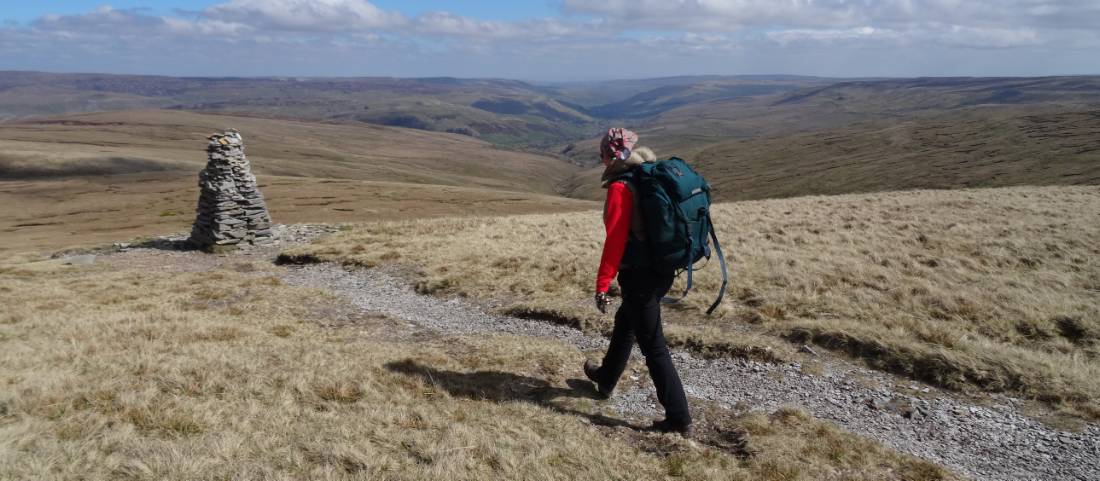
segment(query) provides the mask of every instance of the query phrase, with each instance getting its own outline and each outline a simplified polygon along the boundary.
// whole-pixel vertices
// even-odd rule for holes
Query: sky
[[[448,0],[41,0],[32,2],[4,0],[0,15],[0,70],[25,70],[195,76],[307,76],[490,77],[542,81],[594,80],[708,74],[791,74],[836,77],[1011,76],[1100,74],[1100,0],[550,0],[476,1]]]

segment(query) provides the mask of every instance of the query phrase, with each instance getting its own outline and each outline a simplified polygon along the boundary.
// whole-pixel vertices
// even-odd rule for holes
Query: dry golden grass
[[[206,136],[225,127],[237,127],[246,138],[247,152],[276,223],[328,223],[402,219],[449,215],[549,212],[585,209],[592,204],[553,195],[556,183],[576,168],[555,158],[495,148],[488,143],[465,136],[361,124],[340,124],[201,114],[178,111],[129,111],[85,114],[0,124],[0,205],[19,207],[0,210],[0,257],[31,250],[50,252],[70,247],[125,241],[138,237],[190,230],[198,195],[198,173],[206,164]]]
[[[951,388],[974,386],[990,391],[1007,391],[1039,399],[1088,417],[1100,418],[1100,243],[1100,187],[1055,187],[948,191],[922,191],[745,202],[717,206],[714,217],[732,269],[729,299],[713,318],[701,315],[720,282],[715,265],[698,274],[696,292],[669,312],[671,342],[718,354],[752,355],[762,332],[802,342],[810,341],[866,359],[873,366]],[[514,312],[563,320],[585,328],[606,329],[609,319],[596,317],[589,301],[603,235],[596,212],[497,218],[449,219],[369,224],[285,253],[287,259],[330,260],[361,264],[400,263],[419,268],[421,290],[500,299]]]
[[[305,479],[604,480],[613,479],[916,480],[955,479],[939,467],[893,452],[791,410],[729,418],[721,428],[742,438],[737,450],[684,442],[670,436],[640,434],[628,429],[600,427],[585,420],[607,421],[599,405],[564,386],[567,378],[581,376],[576,362],[583,354],[558,342],[502,336],[403,341],[400,324],[368,318],[337,328],[321,327],[325,314],[343,304],[323,293],[284,286],[262,266],[193,273],[114,270],[108,265],[69,269],[52,262],[7,267],[0,274],[0,404],[0,479]]]
[[[25,181],[0,181],[0,204],[20,207],[0,210],[0,257],[33,251],[53,252],[61,249],[130,240],[139,237],[189,231],[195,216],[198,193],[197,172],[190,174],[142,174]],[[297,177],[259,176],[260,186],[276,223],[340,223],[479,214],[490,215],[580,210],[590,208],[594,203],[547,195],[467,187]]]

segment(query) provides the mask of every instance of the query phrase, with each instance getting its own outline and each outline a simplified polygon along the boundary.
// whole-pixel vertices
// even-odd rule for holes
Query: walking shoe
[[[589,360],[586,360],[583,367],[583,371],[587,378],[596,385],[597,392],[600,398],[605,399],[611,398],[611,390],[604,390],[599,381],[598,374],[598,366]]]
[[[667,419],[653,422],[649,429],[651,431],[666,433],[679,433],[683,438],[690,439],[692,435],[692,427],[691,423],[683,424],[685,423],[674,422]]]

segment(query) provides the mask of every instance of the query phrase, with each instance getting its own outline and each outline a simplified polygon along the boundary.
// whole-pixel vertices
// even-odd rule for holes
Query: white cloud
[[[937,38],[944,43],[968,47],[1001,48],[1009,48],[1039,45],[1044,42],[1037,30],[1029,28],[1015,29],[979,27],[973,27],[954,25],[941,32],[936,33]]]
[[[241,23],[218,20],[206,20],[192,21],[169,17],[162,18],[165,22],[164,26],[167,31],[173,34],[185,36],[188,35],[202,35],[207,36],[211,35],[227,37],[233,37],[248,34],[252,34],[256,30],[252,27]]]
[[[1082,25],[1100,25],[1100,0],[606,0],[600,1],[562,0],[562,15],[515,21],[488,20],[446,11],[407,17],[366,0],[224,0],[206,10],[162,16],[143,10],[100,8],[81,14],[45,16],[27,25],[0,25],[0,64],[7,68],[118,70],[115,66],[160,73],[218,73],[208,70],[192,72],[190,59],[207,57],[210,51],[231,45],[240,62],[252,62],[229,74],[307,74],[454,75],[524,77],[616,77],[678,73],[788,73],[869,75],[1018,73],[1067,71],[1073,73],[1099,72],[1100,65],[1091,50],[1100,46],[1100,31]],[[601,51],[628,52],[612,72]],[[901,62],[905,56],[921,59],[923,63]]]
[[[1039,44],[1056,37],[1064,40],[1071,36],[1089,40],[1100,23],[1100,1],[1094,0],[602,0],[563,0],[563,8],[569,13],[593,15],[623,29],[640,28],[701,32],[731,33],[763,29],[769,31],[767,37],[783,44],[866,40],[883,41],[884,37],[897,42],[929,42],[971,47],[1005,48]],[[866,27],[874,30],[868,35],[860,33]]]
[[[604,18],[611,23],[638,27],[722,31],[733,31],[744,27],[774,24],[783,24],[803,26],[847,26],[860,23],[863,10],[843,0],[630,0],[607,0],[598,2],[585,0],[563,0],[563,7],[567,12],[593,14]]]
[[[587,22],[568,22],[557,19],[539,19],[507,22],[482,20],[446,12],[429,12],[415,17],[410,26],[410,31],[418,35],[430,36],[459,37],[469,40],[480,41],[507,40],[525,42],[537,42],[555,39],[606,37],[612,34],[602,29],[600,25]]]
[[[898,32],[887,29],[878,29],[868,26],[850,28],[848,29],[792,29],[767,32],[766,37],[781,45],[786,45],[800,43],[830,43],[842,41],[861,41],[873,39],[884,40],[896,40],[899,36]]]
[[[231,0],[226,3],[213,6],[203,12],[203,17],[214,20],[243,23],[262,28],[289,30],[320,31],[331,31],[388,28],[402,24],[407,20],[400,14],[383,10],[365,0]]]

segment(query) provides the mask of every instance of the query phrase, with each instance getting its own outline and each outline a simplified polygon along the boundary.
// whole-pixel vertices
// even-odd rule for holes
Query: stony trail
[[[821,374],[806,374],[798,363],[772,364],[736,359],[702,359],[683,351],[672,351],[689,397],[708,400],[733,409],[760,409],[770,412],[782,406],[797,406],[850,432],[880,441],[889,447],[938,463],[974,480],[1100,480],[1100,424],[1092,423],[1077,433],[1057,430],[1020,413],[1025,402],[998,394],[982,403],[845,362],[829,362]],[[558,339],[598,358],[607,341],[570,328],[544,322],[497,315],[462,299],[448,299],[418,294],[398,273],[384,268],[348,270],[336,264],[280,267],[278,273],[287,284],[328,290],[368,313],[381,314],[410,323],[415,327],[445,335],[500,333]],[[277,247],[214,257],[197,252],[148,249],[131,249],[104,259],[111,264],[185,270],[207,270],[241,261],[272,260]],[[662,414],[644,371],[627,373],[608,404],[623,416],[659,418]],[[307,230],[307,238],[318,234]]]
[[[920,397],[913,395],[926,387],[911,383],[898,385],[891,376],[855,366],[830,367],[825,375],[805,375],[798,364],[771,364],[729,359],[710,360],[694,357],[689,352],[673,351],[688,395],[732,407],[743,406],[770,411],[782,406],[798,406],[849,431],[877,440],[895,449],[932,461],[975,479],[1006,480],[1100,480],[1100,426],[1093,424],[1078,434],[1052,429],[1019,413],[1020,400],[995,395],[990,406],[980,406],[946,393]],[[287,268],[283,277],[288,284],[326,289],[341,295],[361,309],[399,319],[445,334],[503,333],[551,338],[566,342],[586,352],[606,347],[606,339],[590,337],[574,329],[543,322],[491,314],[461,299],[445,299],[418,294],[405,280],[383,268],[348,271],[338,265],[326,264]],[[622,415],[658,417],[662,416],[651,387],[623,382],[610,402]],[[646,377],[644,371],[633,376]]]

